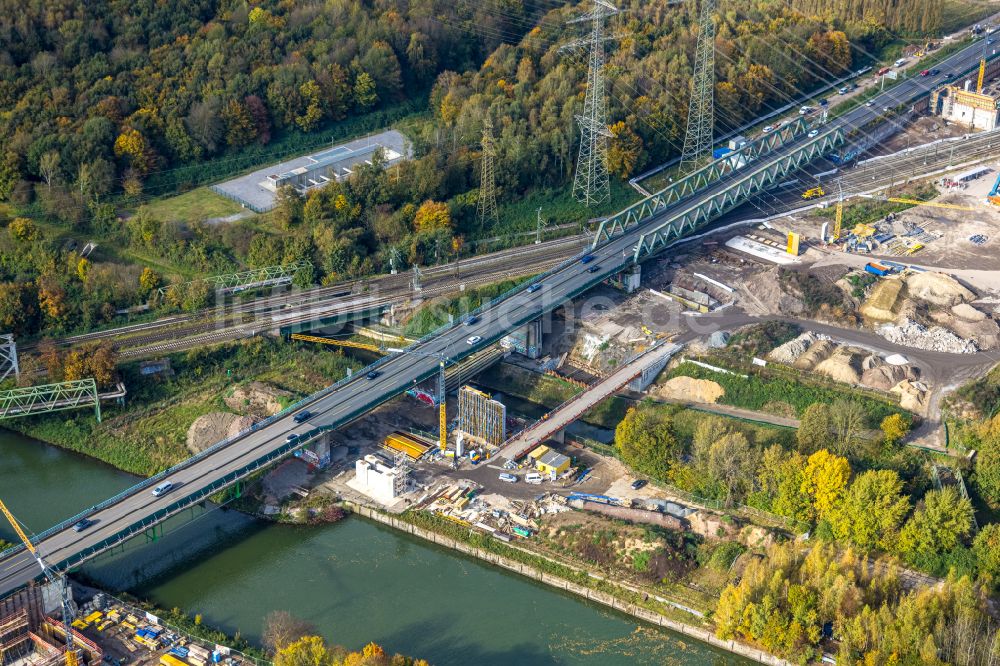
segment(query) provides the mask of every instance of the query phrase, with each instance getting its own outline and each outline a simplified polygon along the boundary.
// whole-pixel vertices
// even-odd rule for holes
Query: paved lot
[[[355,150],[377,144],[403,155],[410,156],[405,136],[395,129],[327,148],[310,155],[305,156],[268,166],[240,177],[212,186],[213,190],[259,212],[267,211],[274,206],[275,193],[259,185],[269,175],[282,173],[315,163],[318,158],[325,156],[332,151],[342,151]],[[364,160],[364,156],[359,156],[358,161]]]

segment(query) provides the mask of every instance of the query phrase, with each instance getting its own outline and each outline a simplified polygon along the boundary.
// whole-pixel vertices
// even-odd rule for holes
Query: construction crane
[[[291,334],[289,339],[350,348],[360,349],[377,353],[384,351],[379,346],[347,340],[340,340],[329,338],[299,334]]]
[[[78,666],[79,662],[74,643],[71,623],[73,615],[69,599],[68,588],[65,576],[56,572],[47,565],[34,545],[22,529],[19,523],[3,502],[0,499],[0,511],[4,514],[27,549],[35,559],[45,576],[49,581],[60,585],[63,621],[66,647],[65,656],[65,666]]]
[[[832,241],[835,242],[839,240],[842,230],[844,199],[842,188],[838,182],[838,200],[836,206],[835,221],[832,236]]]
[[[983,38],[983,49],[979,67],[977,85],[976,90],[977,94],[981,94],[984,86],[985,75],[987,59],[987,46],[990,41],[985,35]]]

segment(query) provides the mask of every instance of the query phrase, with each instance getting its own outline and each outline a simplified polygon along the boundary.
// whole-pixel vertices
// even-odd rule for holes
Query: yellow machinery
[[[983,89],[985,76],[987,53],[987,46],[990,40],[983,36],[983,51],[980,63],[976,90],[977,94],[981,94]]]
[[[806,200],[824,196],[825,192],[822,187],[816,187],[807,190],[802,194],[802,198]]]
[[[18,522],[0,499],[0,511],[4,514],[27,549],[35,559],[44,574],[51,582],[60,584],[62,600],[63,625],[66,638],[65,666],[78,666],[79,661],[78,656],[73,644],[73,633],[72,629],[73,615],[70,606],[67,584],[65,576],[59,574],[53,570],[45,563],[40,554],[20,526]]]
[[[291,334],[290,338],[294,340],[324,344],[349,348],[353,348],[380,353],[384,350],[374,345],[346,340],[338,340],[329,338],[299,334]]]
[[[978,209],[971,207],[944,203],[924,201],[911,199],[890,197],[885,200],[889,202],[926,206],[938,208],[968,211],[973,211]]]
[[[844,200],[842,190],[837,201],[834,227],[832,235],[832,239],[835,243],[840,237],[842,229],[843,217],[843,208]]]

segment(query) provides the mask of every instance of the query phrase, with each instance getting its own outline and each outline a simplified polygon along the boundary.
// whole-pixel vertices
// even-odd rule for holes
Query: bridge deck
[[[665,343],[652,348],[621,367],[615,372],[565,403],[556,410],[509,440],[499,452],[499,456],[509,460],[516,460],[525,455],[538,444],[579,418],[588,410],[617,391],[642,374],[644,370],[653,366],[676,353],[681,347],[680,345]]]

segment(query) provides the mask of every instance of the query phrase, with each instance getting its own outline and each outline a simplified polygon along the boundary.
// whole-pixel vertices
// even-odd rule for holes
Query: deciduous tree
[[[851,542],[867,550],[875,549],[892,550],[895,546],[899,528],[910,509],[909,501],[902,493],[903,484],[896,472],[892,470],[869,470],[855,478],[841,501],[830,509],[828,517],[835,536],[839,539]]]
[[[842,498],[850,476],[850,465],[845,458],[832,454],[824,448],[809,456],[803,475],[801,491],[812,498],[815,514],[823,518]]]

